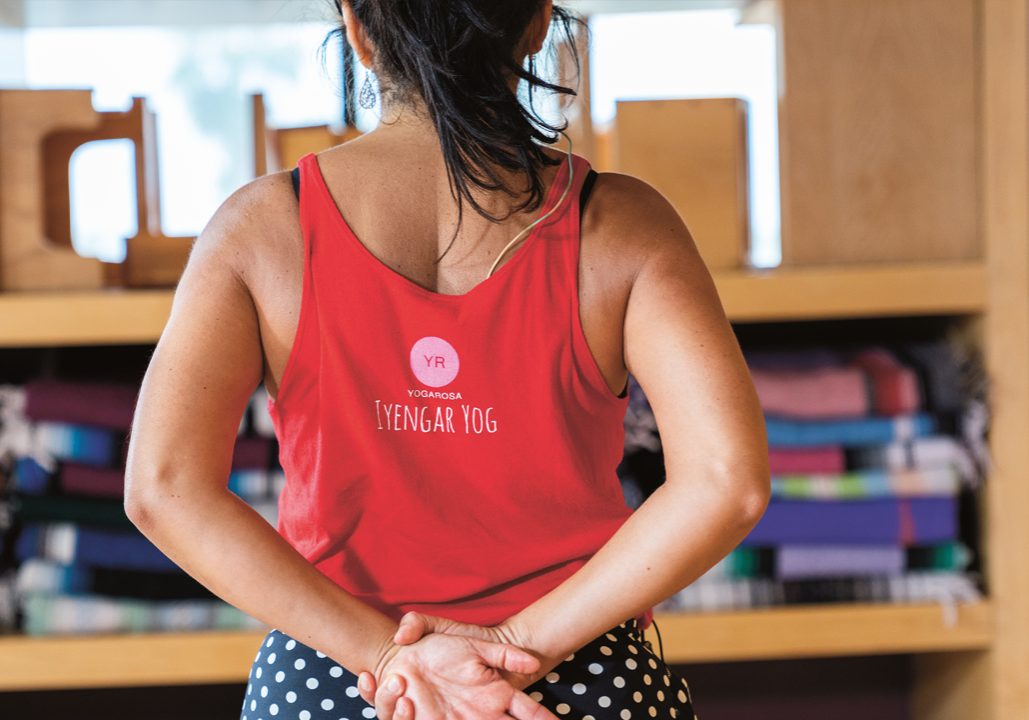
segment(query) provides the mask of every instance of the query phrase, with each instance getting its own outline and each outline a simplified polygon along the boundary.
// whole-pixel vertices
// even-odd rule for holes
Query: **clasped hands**
[[[435,720],[493,720],[497,718],[515,718],[519,720],[559,720],[550,712],[523,691],[561,662],[562,658],[547,658],[526,649],[516,630],[509,625],[480,626],[413,611],[402,616],[397,630],[373,669],[362,671],[358,677],[358,690],[364,700],[375,707],[377,720],[416,720]]]

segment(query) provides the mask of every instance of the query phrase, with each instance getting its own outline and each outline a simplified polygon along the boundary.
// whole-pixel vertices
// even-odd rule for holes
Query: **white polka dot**
[[[585,684],[581,683],[575,683],[572,687],[572,691],[576,694],[581,695],[585,693],[587,688],[586,688]]]
[[[343,669],[339,666],[333,666],[329,671],[330,676],[336,678],[341,677],[343,673]]]
[[[374,718],[376,715],[376,711],[374,707],[367,707],[362,710],[362,715],[366,718]]]
[[[268,637],[265,647],[269,647],[273,644],[274,638],[272,637]]]
[[[266,698],[268,694],[268,690],[267,686],[262,686],[261,691],[260,693],[262,698]]]
[[[266,661],[269,664],[275,663],[274,662],[276,658],[276,653],[272,652],[268,657]]]
[[[256,707],[256,700],[251,700],[250,708],[252,712]]]
[[[347,687],[345,691],[346,695],[352,698],[357,696],[359,693],[358,687],[352,685]]]
[[[257,678],[261,678],[262,674],[263,671],[261,667],[257,667],[255,671],[255,677]]]
[[[320,658],[325,658],[326,656],[325,654],[320,651],[316,651],[316,655]]]
[[[555,672],[549,672],[545,677],[548,682],[553,683],[557,682],[560,678],[559,674]]]
[[[611,705],[611,700],[607,695],[598,697],[598,704],[602,707],[607,707]]]
[[[566,714],[571,710],[570,706],[566,703],[559,703],[555,708],[556,712],[560,714]]]
[[[667,674],[663,675],[663,681],[666,686],[670,686],[670,682],[669,678]]]
[[[680,702],[686,702],[687,699],[684,691],[680,689],[677,694],[677,696]]]
[[[644,682],[646,685],[650,685],[652,683],[652,679],[650,675],[648,674],[644,674],[643,678]]]
[[[631,711],[627,709],[623,709],[620,714],[620,717],[624,720],[629,720],[631,717]]]
[[[653,706],[649,706],[648,710],[648,714],[652,717],[656,717],[657,713],[657,709]]]
[[[321,705],[322,709],[327,710],[331,710],[334,706],[334,701],[330,698],[326,698],[321,701]]]
[[[286,644],[286,649],[289,650],[293,650],[296,645],[296,641],[294,639],[290,639]]]
[[[303,669],[306,665],[306,661],[302,658],[298,658],[294,663],[295,669],[299,670]]]
[[[656,693],[658,700],[663,701],[664,701],[665,697],[663,690],[658,689]]]
[[[310,720],[311,714],[307,709],[300,711],[299,716],[299,720]]]
[[[297,698],[297,694],[293,691],[288,691],[286,695],[286,700],[290,703],[294,703]]]
[[[585,715],[583,718],[583,720],[595,720],[594,716],[590,715]]]
[[[625,679],[621,676],[617,676],[613,679],[613,683],[616,687],[621,688],[625,686]]]
[[[565,660],[568,661],[573,660],[575,656],[575,654],[574,652],[568,656],[567,657]]]
[[[274,703],[269,706],[269,711],[271,715],[277,715],[279,711],[279,708],[277,704]]]
[[[252,684],[250,683],[248,683],[247,688],[247,695],[250,695],[252,691]]]
[[[534,691],[528,696],[537,702],[541,701],[543,697],[542,693],[538,691]]]
[[[603,672],[603,667],[601,664],[593,662],[588,667],[589,672],[599,675]]]
[[[600,647],[599,649],[602,654],[610,656],[613,652],[611,648],[605,645]]]
[[[306,686],[310,689],[315,689],[318,687],[319,683],[317,679],[311,676],[306,682]]]
[[[275,678],[276,682],[280,682],[280,683],[284,680],[285,674],[284,672],[280,670],[276,673]]]
[[[657,669],[658,667],[657,663],[654,658],[648,658],[648,663],[652,669]]]
[[[632,658],[627,658],[625,662],[626,667],[630,669],[634,669],[638,666],[637,665],[636,661]]]
[[[638,654],[638,648],[634,645],[630,644],[627,646],[629,651],[633,654]]]
[[[642,702],[643,697],[641,692],[639,691],[635,691],[632,696],[634,701],[638,703]]]
[[[610,640],[613,641],[617,641],[619,637],[609,632],[604,635]]]

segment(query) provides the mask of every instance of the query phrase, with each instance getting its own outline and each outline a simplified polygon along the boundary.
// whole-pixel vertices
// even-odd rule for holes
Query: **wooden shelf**
[[[20,635],[0,636],[0,691],[200,684],[246,682],[250,665],[265,633],[256,631],[199,631],[191,632],[101,634],[44,637]]]
[[[727,316],[734,322],[755,322],[914,315],[957,315],[979,313],[985,308],[987,292],[985,265],[981,262],[950,262],[946,263],[917,263],[879,264],[755,270],[719,271],[712,273]]]
[[[957,604],[954,625],[948,625],[946,611],[939,604],[853,604],[793,606],[715,613],[655,613],[664,646],[664,658],[670,663],[692,663],[721,661],[913,653],[984,649],[991,645],[993,634],[993,615],[990,601]],[[652,627],[646,631],[647,637],[657,649],[657,637]]]
[[[988,648],[992,642],[993,615],[990,602],[957,605],[956,624],[948,627],[943,609],[936,604],[800,606],[720,613],[655,613],[668,663],[693,663],[713,661],[955,651]],[[11,636],[0,638],[0,691],[19,690],[244,682],[264,632],[210,632],[41,637]],[[657,650],[657,639],[653,627],[645,633]]]
[[[986,277],[983,262],[871,265],[785,269],[715,271],[713,276],[728,317],[735,322],[768,321],[906,315],[945,315],[978,313],[985,307]],[[173,289],[106,289],[97,291],[0,293],[0,347],[142,344],[156,343],[170,313]]]
[[[125,289],[114,288],[92,291],[46,292],[14,292],[0,293],[0,347],[141,344],[153,343],[157,341],[170,313],[173,291],[169,289]]]

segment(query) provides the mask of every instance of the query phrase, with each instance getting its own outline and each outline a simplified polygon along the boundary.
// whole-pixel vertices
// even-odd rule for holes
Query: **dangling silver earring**
[[[371,73],[366,71],[364,81],[359,93],[358,100],[361,107],[365,109],[370,109],[374,107],[376,100],[376,94],[371,82]]]

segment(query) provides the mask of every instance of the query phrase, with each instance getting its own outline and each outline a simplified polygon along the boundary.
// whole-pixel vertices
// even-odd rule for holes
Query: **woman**
[[[138,527],[165,553],[217,595],[271,626],[252,664],[240,718],[623,718],[695,717],[688,686],[642,639],[653,606],[683,588],[727,554],[755,526],[768,500],[767,442],[755,390],[709,274],[682,219],[658,191],[629,175],[593,172],[584,156],[548,148],[558,137],[515,96],[518,81],[567,93],[523,69],[524,58],[538,52],[551,25],[571,36],[572,16],[547,0],[350,0],[339,5],[341,26],[357,56],[380,79],[382,122],[375,130],[332,149],[303,157],[295,173],[274,173],[245,185],[223,203],[196,241],[176,291],[172,311],[143,381],[129,448],[126,510]],[[275,529],[226,487],[236,431],[251,394],[263,381],[287,479]],[[647,394],[660,428],[668,478],[634,513],[626,506],[617,477],[630,371]]]

